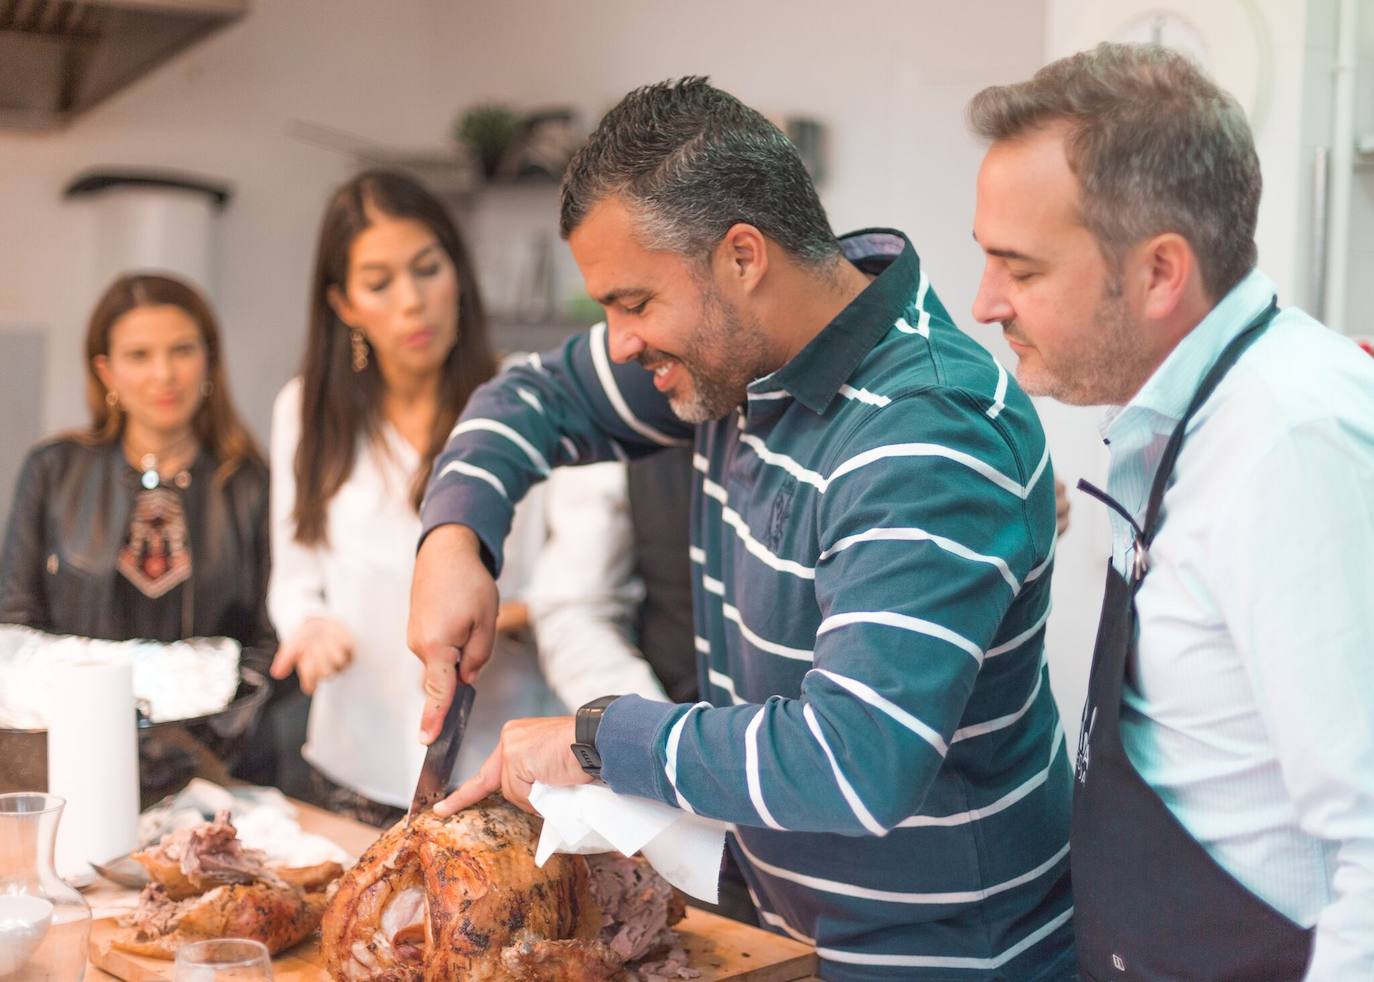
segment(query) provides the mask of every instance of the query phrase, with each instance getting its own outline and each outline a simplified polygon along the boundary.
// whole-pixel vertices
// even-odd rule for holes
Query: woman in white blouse
[[[307,347],[302,374],[284,387],[274,406],[271,439],[272,570],[267,604],[282,642],[271,672],[280,679],[295,672],[305,693],[313,693],[303,755],[316,772],[316,791],[326,805],[381,825],[395,819],[410,801],[425,749],[415,737],[423,702],[421,666],[405,648],[409,585],[419,533],[418,504],[432,463],[472,391],[496,371],[470,254],[442,205],[413,180],[375,170],[358,176],[336,191],[326,209],[317,246]],[[539,671],[519,595],[545,532],[537,496],[517,509],[502,579],[501,654],[484,670],[455,775],[472,774],[494,746],[505,720],[559,710]]]

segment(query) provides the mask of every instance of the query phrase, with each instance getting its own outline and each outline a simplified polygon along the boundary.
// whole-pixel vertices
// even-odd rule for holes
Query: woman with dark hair
[[[0,562],[0,622],[26,625],[48,632],[112,640],[145,639],[166,642],[201,636],[227,636],[243,644],[242,662],[265,672],[276,644],[265,607],[268,564],[267,467],[231,403],[215,316],[197,290],[166,275],[133,274],[120,277],[103,293],[90,318],[84,349],[90,426],[44,441],[30,451],[21,472]]]
[[[327,806],[377,824],[389,823],[409,804],[424,752],[414,735],[424,701],[421,673],[405,650],[409,582],[420,528],[417,510],[429,471],[472,391],[497,371],[470,253],[442,205],[418,184],[401,175],[371,170],[336,190],[322,218],[311,288],[309,332],[301,375],[285,386],[274,406],[271,443],[273,568],[268,607],[284,641],[271,671],[279,679],[294,673],[312,698],[304,756],[314,770],[315,792]],[[523,605],[510,603],[497,627],[507,651],[500,670],[487,671],[463,744],[458,770],[472,772],[494,746],[503,721],[557,703],[541,677],[527,634]],[[507,550],[513,556],[501,583],[503,597],[519,596],[530,560],[544,539],[537,503],[519,510]]]

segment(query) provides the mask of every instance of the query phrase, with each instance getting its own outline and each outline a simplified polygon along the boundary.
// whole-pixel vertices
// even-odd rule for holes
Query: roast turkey
[[[675,892],[642,861],[611,857],[552,856],[541,870],[534,863],[540,821],[494,796],[445,820],[426,812],[385,832],[341,879],[321,923],[321,947],[330,977],[345,982],[593,982],[617,978],[694,978],[670,928],[686,912]],[[658,970],[644,974],[633,962],[663,955]]]
[[[337,863],[303,868],[269,867],[264,853],[243,847],[226,812],[219,814],[215,820],[175,832],[153,848],[134,854],[153,880],[140,895],[138,906],[120,921],[126,929],[112,940],[114,947],[137,954],[171,959],[182,945],[196,941],[228,937],[261,940],[274,954],[300,942],[315,931],[325,908],[329,884],[343,871]]]

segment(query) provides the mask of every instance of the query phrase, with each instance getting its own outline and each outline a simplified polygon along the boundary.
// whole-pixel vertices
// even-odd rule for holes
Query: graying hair
[[[794,145],[772,123],[734,97],[711,86],[705,77],[685,77],[635,89],[610,111],[568,165],[561,187],[561,233],[567,239],[599,201],[617,195],[638,208],[639,231],[648,247],[667,249],[695,260],[704,260],[733,224],[750,223],[805,265],[826,265],[839,257],[840,250],[811,180]]]
[[[1157,45],[1103,44],[1046,65],[1026,82],[983,89],[971,101],[968,114],[972,130],[989,141],[1011,140],[1063,120],[1069,127],[1065,147],[1069,165],[1080,183],[1084,225],[1095,235],[1105,255],[1118,266],[1128,248],[1153,235],[1174,231],[1186,239],[1197,256],[1205,288],[1213,301],[1219,300],[1257,264],[1254,238],[1262,181],[1251,132],[1240,105],[1186,57]]]

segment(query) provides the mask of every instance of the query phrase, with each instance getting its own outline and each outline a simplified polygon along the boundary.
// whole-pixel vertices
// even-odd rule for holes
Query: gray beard
[[[722,419],[745,402],[749,383],[767,372],[760,369],[766,354],[766,342],[757,324],[746,321],[735,312],[727,308],[715,290],[708,287],[703,295],[701,326],[683,355],[677,359],[691,379],[691,394],[681,398],[669,396],[670,408],[682,420],[693,425]]]
[[[692,424],[699,424],[722,419],[745,401],[746,394],[744,390],[702,375],[684,361],[683,365],[692,380],[692,392],[684,398],[668,397],[671,410],[683,421]]]

